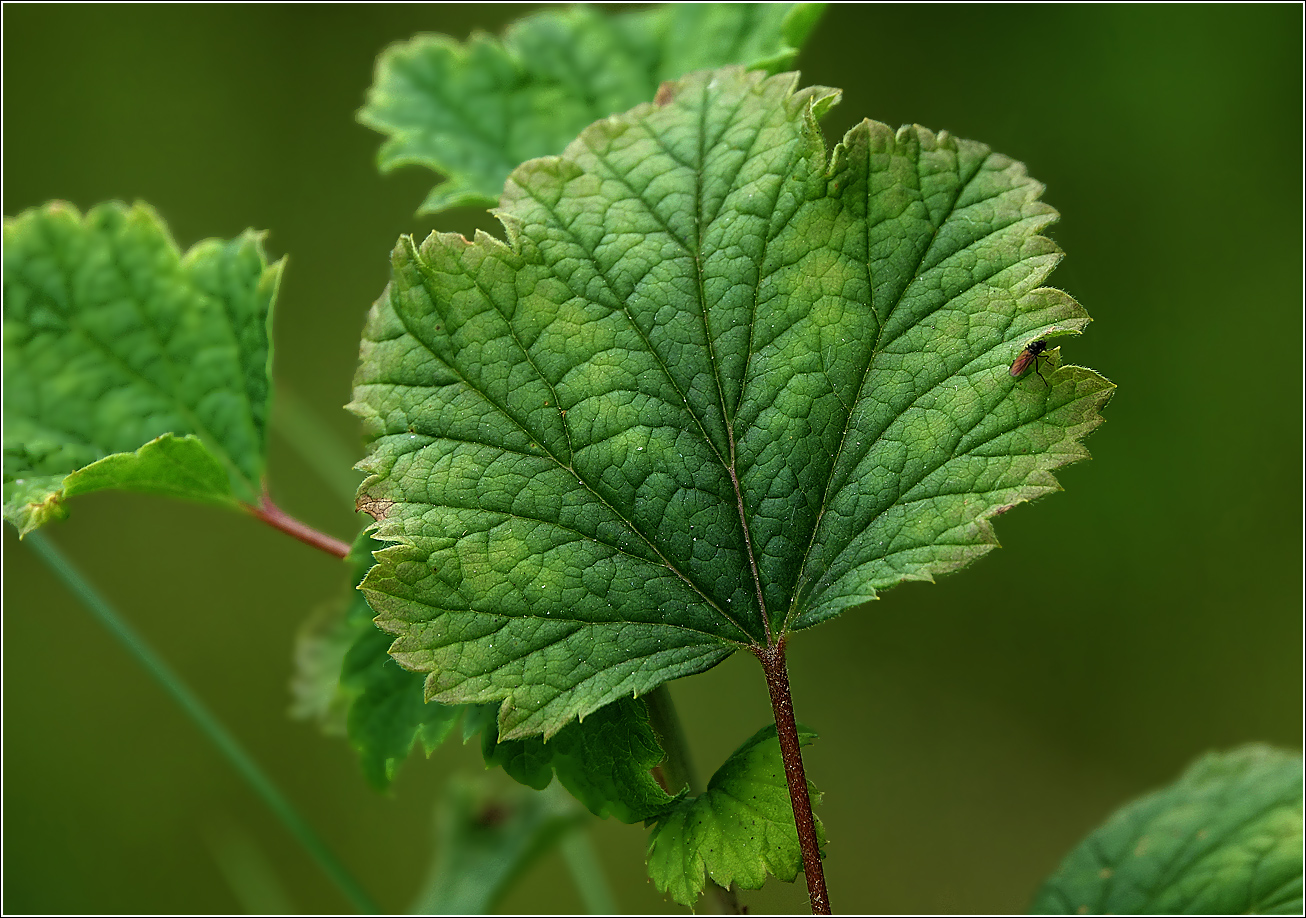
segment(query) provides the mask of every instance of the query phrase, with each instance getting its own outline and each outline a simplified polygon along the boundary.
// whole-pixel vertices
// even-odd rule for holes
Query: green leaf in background
[[[347,732],[351,745],[357,750],[366,779],[379,790],[388,787],[402,763],[419,744],[428,756],[444,741],[463,712],[462,706],[450,706],[435,702],[425,702],[421,686],[423,677],[398,665],[386,652],[393,639],[371,623],[371,611],[359,593],[351,613],[361,633],[345,656],[340,675],[341,689],[350,699],[347,721]]]
[[[539,737],[498,742],[493,706],[451,706],[424,701],[423,674],[403,669],[387,651],[394,638],[376,627],[364,595],[354,590],[347,611],[325,609],[310,617],[297,638],[291,716],[317,722],[327,735],[346,735],[358,754],[366,778],[379,791],[388,787],[402,763],[418,745],[429,755],[442,744],[461,715],[463,741],[482,733],[482,749],[487,767],[500,767],[516,781],[539,790],[549,785],[556,771],[560,782],[599,818],[615,817],[626,823],[639,822],[665,810],[675,799],[663,791],[649,771],[664,758],[642,703],[623,698],[579,723],[570,724],[546,744]],[[364,532],[356,538],[350,556],[356,586],[374,563],[370,552],[383,546]]]
[[[512,173],[501,206],[509,241],[434,233],[419,247],[405,236],[394,251],[392,281],[368,316],[351,408],[362,418],[369,449],[358,500],[387,546],[361,586],[404,665],[429,673],[426,696],[449,704],[500,702],[499,737],[551,736],[574,718],[716,664],[738,649],[773,646],[785,635],[873,599],[884,588],[958,569],[997,545],[989,518],[1058,488],[1050,470],[1087,456],[1080,440],[1096,426],[1113,385],[1089,369],[1059,366],[1056,348],[1038,376],[1011,377],[1008,367],[1031,341],[1078,332],[1090,319],[1069,295],[1039,286],[1061,254],[1040,232],[1057,217],[1023,166],[974,142],[864,121],[828,156],[816,119],[837,97],[825,87],[797,91],[795,74],[773,77],[729,67],[666,87],[658,102],[594,124],[560,157],[532,160]]]
[[[483,775],[478,781],[456,778],[448,782],[437,815],[437,858],[431,874],[410,911],[414,914],[490,914],[511,885],[531,863],[585,817],[583,813],[559,788],[539,794],[520,787],[493,788]]]
[[[259,234],[249,230],[232,241],[206,240],[182,255],[158,216],[145,205],[101,204],[83,216],[69,204],[55,202],[4,221],[4,516],[24,534],[68,513],[62,502],[75,495],[113,488],[229,505],[258,500],[266,459],[271,356],[270,316],[283,262],[268,266]]]
[[[1039,914],[1303,914],[1303,798],[1302,757],[1257,744],[1227,752],[1208,754],[1189,767],[1176,783],[1124,806],[1074,850],[1041,889],[1030,911]]]
[[[458,205],[494,205],[511,170],[528,159],[558,153],[589,123],[652,99],[660,83],[693,71],[738,63],[775,73],[791,64],[822,13],[825,4],[676,4],[655,9],[609,15],[588,7],[544,11],[509,26],[502,40],[478,33],[464,44],[443,35],[422,35],[387,49],[378,60],[374,82],[358,121],[388,136],[377,159],[383,173],[408,164],[424,165],[448,177],[434,188],[418,212],[433,213]]]
[[[359,756],[360,764],[369,783],[378,790],[387,789],[404,760],[420,745],[428,756],[444,741],[465,709],[461,706],[447,706],[436,702],[424,703],[423,675],[403,668],[386,652],[393,638],[373,625],[373,613],[362,594],[352,589],[346,611],[320,612],[310,618],[298,637],[296,649],[296,673],[292,683],[292,716],[317,721],[327,734],[346,735]],[[348,559],[354,570],[353,587],[357,585],[374,563],[371,552],[382,545],[363,532],[356,538]]]
[[[487,765],[498,765],[518,782],[539,789],[547,787],[556,771],[559,782],[599,818],[613,817],[628,824],[643,821],[667,810],[678,799],[666,793],[649,771],[666,757],[650,725],[644,703],[630,699],[620,699],[577,723],[568,724],[547,742],[539,737],[499,741],[491,717],[483,734],[483,752]]]
[[[803,864],[783,762],[774,724],[763,728],[736,750],[713,776],[706,791],[698,797],[682,799],[668,814],[658,817],[648,847],[648,871],[658,890],[691,907],[705,886],[705,876],[727,889],[732,883],[746,889],[760,889],[768,874],[792,883]],[[800,745],[809,745],[817,734],[799,728]],[[808,788],[814,807],[820,801],[820,794],[809,781]],[[824,829],[818,818],[816,824],[819,843],[825,844]]]
[[[291,701],[288,713],[291,718],[316,723],[327,736],[342,737],[347,735],[347,719],[351,698],[341,690],[340,677],[345,656],[363,631],[356,624],[348,603],[343,600],[333,603],[325,604],[313,612],[302,624],[296,636],[290,689]],[[350,600],[355,601],[357,597],[350,595]]]

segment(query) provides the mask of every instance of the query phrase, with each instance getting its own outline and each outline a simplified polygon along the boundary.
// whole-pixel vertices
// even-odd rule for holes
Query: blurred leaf
[[[511,170],[528,159],[558,153],[589,123],[653,98],[661,83],[692,71],[737,63],[774,73],[789,66],[821,15],[825,4],[674,4],[659,8],[609,15],[589,7],[543,11],[509,26],[502,41],[479,32],[463,44],[443,35],[421,35],[388,48],[378,59],[375,80],[358,121],[390,137],[379,151],[378,164],[383,173],[408,164],[424,165],[448,177],[432,190],[419,212],[433,213],[461,205],[493,206]]]
[[[483,777],[475,781],[456,777],[448,782],[437,815],[437,856],[433,871],[410,911],[415,914],[486,914],[492,911],[515,880],[530,864],[583,819],[583,813],[559,790],[536,793],[521,787],[494,788]]]
[[[1124,806],[1074,850],[1042,888],[1030,911],[1043,914],[1303,914],[1303,789],[1301,756],[1253,744],[1225,753],[1210,753],[1197,761],[1173,784]]]
[[[350,698],[341,690],[340,675],[346,654],[363,631],[347,613],[346,603],[341,601],[319,608],[302,624],[296,637],[290,690],[292,699],[288,714],[293,718],[316,722],[327,736],[345,736]]]
[[[257,500],[266,463],[271,313],[283,263],[268,266],[259,234],[249,230],[232,241],[206,240],[182,255],[158,216],[146,205],[101,204],[83,216],[69,204],[54,202],[4,222],[4,515],[23,535],[68,513],[62,502],[75,495],[112,488],[229,505]]]
[[[499,737],[553,736],[571,720],[839,614],[897,583],[955,570],[995,547],[990,517],[1058,488],[1050,470],[1088,455],[1079,441],[1094,427],[1113,386],[1090,369],[1057,366],[1056,349],[1040,378],[1012,379],[1007,367],[1030,341],[1075,332],[1090,320],[1069,295],[1039,286],[1061,255],[1039,232],[1056,218],[1021,165],[974,142],[863,121],[828,158],[815,116],[834,101],[832,89],[795,90],[794,75],[771,78],[733,68],[689,77],[662,101],[594,124],[561,157],[535,160],[513,172],[501,206],[510,241],[434,233],[419,247],[404,237],[394,251],[392,281],[368,317],[351,409],[362,417],[369,448],[357,505],[377,519],[374,535],[389,544],[361,585],[403,664],[428,673],[426,696],[449,704],[500,702]]]
[[[648,871],[659,891],[670,894],[677,902],[691,907],[705,886],[705,874],[722,887],[761,888],[768,874],[792,883],[803,864],[776,728],[773,723],[760,730],[731,755],[712,778],[706,791],[698,797],[682,799],[670,812],[657,818],[648,847]],[[817,734],[799,728],[800,745],[809,745]],[[822,797],[810,781],[807,786],[814,807]],[[815,820],[819,844],[825,845],[824,829],[819,819]]]
[[[369,782],[378,789],[386,789],[402,763],[419,744],[429,755],[444,741],[461,715],[463,742],[482,732],[482,751],[488,767],[501,767],[515,780],[538,790],[548,786],[556,770],[562,784],[600,818],[613,816],[627,823],[639,822],[665,809],[675,799],[663,792],[649,771],[665,757],[650,727],[643,704],[626,698],[565,729],[546,744],[538,738],[497,743],[493,706],[448,706],[435,702],[424,703],[422,675],[404,669],[386,652],[393,638],[377,629],[363,594],[354,590],[348,610],[323,610],[308,619],[297,640],[295,673],[292,683],[292,716],[317,721],[327,735],[347,735]],[[372,564],[371,551],[381,546],[365,532],[356,539],[349,560],[353,563],[355,587]]]
[[[464,744],[476,736],[482,734],[487,728],[493,731],[497,712],[494,705],[468,705],[463,721],[462,736]]]
[[[421,674],[406,670],[386,653],[393,637],[377,629],[371,621],[371,612],[361,594],[357,594],[350,614],[360,634],[346,654],[340,676],[341,691],[350,699],[347,720],[347,732],[351,744],[359,754],[365,776],[375,788],[386,789],[403,762],[419,744],[428,756],[444,741],[463,712],[463,707],[424,701]]]
[[[225,821],[205,831],[205,838],[217,866],[243,913],[254,915],[286,915],[299,913],[266,853],[256,839],[239,824],[231,821]]]
[[[518,782],[540,790],[548,786],[555,772],[561,784],[599,818],[613,817],[625,823],[640,822],[666,810],[677,798],[665,793],[650,772],[665,756],[651,728],[643,701],[621,699],[565,727],[546,742],[539,737],[498,742],[492,716],[487,721],[482,744],[486,764],[499,766]]]
[[[419,744],[429,756],[445,739],[463,711],[463,707],[423,702],[423,675],[403,669],[386,653],[392,638],[372,624],[373,613],[362,594],[353,589],[347,601],[314,613],[301,629],[296,643],[291,716],[316,721],[327,735],[345,735],[358,754],[365,777],[379,791],[387,788],[404,761]],[[353,565],[355,588],[373,563],[371,551],[380,546],[364,531],[355,540],[348,561]]]

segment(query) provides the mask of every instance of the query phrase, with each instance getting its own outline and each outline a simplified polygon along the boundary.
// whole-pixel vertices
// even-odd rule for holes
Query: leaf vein
[[[798,605],[796,601],[800,595],[800,587],[806,573],[812,550],[817,543],[817,538],[828,504],[830,483],[834,480],[840,459],[849,440],[854,413],[846,415],[843,431],[831,463],[831,472],[823,483],[817,516],[813,523],[799,568],[790,605],[782,625],[782,630],[787,630],[798,613]],[[877,356],[881,353],[880,338],[886,323],[896,307],[895,302],[877,329],[877,336],[861,374],[856,393],[852,401],[854,412],[862,400],[863,393]],[[941,226],[946,224],[954,209],[956,203],[969,185],[980,172],[983,164],[992,154],[988,154],[977,164],[973,173],[959,184]],[[938,227],[936,227],[930,242],[924,249],[912,272],[913,282],[919,274],[920,268],[938,236]],[[867,157],[867,187],[869,192],[870,161]],[[834,558],[826,567],[827,571],[832,567]],[[919,176],[920,163],[918,158],[916,168]],[[874,290],[872,282],[869,289]]]
[[[564,463],[529,430],[517,421],[510,411],[473,383],[460,369],[441,358],[432,345],[421,338],[411,326],[406,315],[400,309],[392,308],[393,312],[404,326],[407,333],[443,365],[447,367],[461,379],[468,389],[478,394],[493,408],[540,448],[543,454],[551,459],[561,468],[572,474],[581,485],[598,501],[619,519],[636,535],[711,608],[746,634],[747,630],[717,603],[713,600],[711,596],[683,571],[665,556],[651,538],[607,500],[596,488],[568,464]]]

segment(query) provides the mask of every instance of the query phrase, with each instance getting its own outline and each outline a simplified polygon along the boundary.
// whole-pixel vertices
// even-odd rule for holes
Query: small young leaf
[[[576,723],[569,724],[546,742],[538,737],[499,741],[491,717],[483,735],[483,752],[487,765],[499,765],[516,780],[539,790],[549,785],[555,771],[560,783],[599,818],[613,817],[625,823],[641,822],[667,810],[678,799],[666,793],[649,771],[666,757],[651,728],[643,702],[623,698]]]
[[[1301,756],[1253,744],[1225,753],[1210,753],[1191,765],[1176,783],[1124,806],[1074,850],[1042,888],[1030,911],[1043,914],[1303,914],[1303,788]]]
[[[740,747],[714,775],[702,796],[681,800],[668,814],[658,817],[648,847],[648,872],[659,890],[684,905],[692,906],[705,885],[705,875],[724,888],[734,884],[746,889],[760,889],[768,874],[792,883],[803,864],[783,762],[774,724],[762,729]],[[809,745],[817,734],[799,729],[800,745]],[[808,789],[814,806],[820,801],[820,794],[809,781]],[[816,824],[819,843],[825,844],[824,830],[818,818]]]
[[[610,16],[588,7],[544,11],[509,26],[502,41],[479,33],[463,44],[442,35],[422,35],[387,49],[378,59],[373,87],[358,117],[361,123],[389,136],[377,157],[381,171],[417,163],[447,175],[447,180],[434,188],[418,212],[433,213],[459,205],[494,205],[511,170],[528,159],[557,153],[589,123],[653,98],[660,83],[696,70],[738,63],[773,73],[790,65],[819,18],[825,4],[674,4],[659,8]]]
[[[561,783],[599,818],[611,816],[632,824],[663,811],[676,799],[664,793],[649,771],[664,758],[642,704],[626,698],[563,730],[547,744],[537,737],[498,743],[494,705],[445,706],[437,702],[424,703],[423,675],[403,669],[386,651],[394,638],[377,629],[363,594],[355,591],[346,614],[314,615],[302,629],[297,643],[292,715],[317,721],[327,734],[345,734],[358,753],[366,778],[378,789],[386,789],[402,763],[419,743],[428,755],[443,742],[461,715],[463,742],[480,733],[486,766],[499,766],[515,780],[538,790],[549,785],[556,771]],[[355,587],[374,563],[371,552],[382,545],[364,532],[355,540],[349,559],[355,570]]]
[[[448,783],[437,815],[437,858],[433,870],[411,910],[411,914],[489,914],[515,880],[538,856],[583,819],[583,812],[560,791],[535,793],[516,786],[491,792],[486,780],[471,781],[456,778]]]
[[[340,673],[341,691],[350,699],[346,723],[348,739],[358,753],[365,777],[378,791],[387,788],[403,762],[419,744],[428,756],[441,745],[463,713],[463,707],[424,701],[421,674],[406,670],[386,653],[393,638],[376,628],[371,619],[371,611],[362,595],[357,593],[351,615],[359,634],[346,655]]]
[[[112,488],[228,505],[257,501],[266,460],[272,308],[283,263],[268,266],[259,234],[249,231],[232,241],[207,240],[182,255],[157,215],[145,205],[101,204],[83,216],[72,206],[57,201],[4,222],[4,516],[24,534],[67,513],[63,502],[74,495]]]
[[[594,124],[560,157],[533,160],[512,173],[500,211],[510,240],[433,233],[420,247],[404,237],[394,251],[392,282],[368,316],[352,405],[370,443],[357,505],[376,519],[375,537],[389,543],[361,586],[404,665],[429,673],[426,696],[449,704],[500,702],[499,737],[551,736],[574,718],[714,665],[741,647],[760,648],[870,600],[886,587],[958,569],[996,546],[989,518],[1058,488],[1050,470],[1087,456],[1082,446],[1113,386],[1090,369],[1058,366],[1057,348],[1046,353],[1041,377],[1012,378],[1008,366],[1029,342],[1077,332],[1089,319],[1071,297],[1040,285],[1061,255],[1040,233],[1056,216],[1021,165],[971,142],[913,127],[896,131],[868,120],[851,130],[829,161],[815,116],[836,93],[732,68],[692,76],[664,92],[665,100]]]
[[[387,788],[405,759],[419,743],[428,755],[444,741],[465,708],[424,702],[422,675],[405,669],[386,653],[393,638],[372,624],[373,613],[362,594],[351,589],[347,608],[331,616],[320,614],[310,619],[299,635],[296,651],[296,675],[291,687],[295,699],[292,715],[317,720],[327,734],[345,734],[358,754],[366,779],[379,791]],[[371,552],[381,546],[364,531],[355,540],[348,558],[354,570],[354,588],[374,563]]]
[[[488,728],[496,732],[495,723],[498,709],[493,705],[467,705],[462,724],[462,737],[464,744],[474,737],[483,734]],[[538,782],[522,781],[519,777],[518,780],[535,787]]]

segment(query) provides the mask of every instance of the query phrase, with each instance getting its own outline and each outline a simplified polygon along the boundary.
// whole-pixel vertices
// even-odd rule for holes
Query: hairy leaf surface
[[[377,156],[382,171],[416,163],[445,174],[448,179],[434,188],[420,209],[431,214],[456,205],[494,205],[511,170],[528,159],[558,153],[589,123],[651,99],[661,83],[695,70],[737,64],[775,72],[790,65],[822,12],[824,4],[672,4],[656,9],[610,15],[588,7],[544,11],[509,26],[502,41],[479,33],[463,44],[443,35],[423,35],[388,48],[378,60],[374,84],[358,120],[389,137]]]
[[[1303,914],[1303,789],[1301,756],[1255,744],[1225,753],[1211,753],[1196,761],[1174,784],[1134,801],[1116,813],[1070,854],[1039,893],[1031,912],[1048,914]]]
[[[648,871],[658,889],[684,905],[693,905],[705,886],[705,876],[727,889],[732,883],[746,889],[760,889],[769,874],[792,883],[803,864],[782,756],[774,724],[760,730],[740,747],[714,775],[703,795],[682,800],[668,813],[658,818],[648,845]],[[809,731],[799,730],[800,745],[809,745],[817,736]],[[809,781],[808,788],[814,807],[822,796]],[[825,845],[824,829],[818,818],[816,822],[818,844]]]
[[[259,234],[249,231],[232,241],[206,240],[182,255],[155,213],[144,205],[101,204],[83,216],[72,206],[56,202],[5,220],[4,240],[4,514],[24,534],[67,513],[62,503],[71,496],[111,488],[224,504],[257,501],[266,460],[271,350],[269,329],[282,262],[268,266]]]
[[[837,93],[731,67],[666,86],[658,102],[591,125],[560,157],[533,160],[512,173],[499,211],[510,241],[433,233],[420,247],[404,237],[394,251],[392,281],[368,317],[351,408],[363,418],[369,449],[358,499],[388,546],[361,586],[405,665],[428,672],[427,696],[448,703],[500,703],[500,737],[550,736],[572,719],[829,618],[904,580],[926,580],[962,566],[995,546],[990,517],[1058,488],[1050,470],[1087,455],[1080,441],[1096,424],[1112,385],[1089,369],[1065,366],[1053,348],[1037,376],[1011,377],[1009,366],[1031,341],[1078,332],[1089,318],[1067,294],[1039,286],[1061,255],[1040,233],[1056,216],[1021,165],[978,144],[912,126],[898,131],[865,120],[828,156],[816,120]]]

